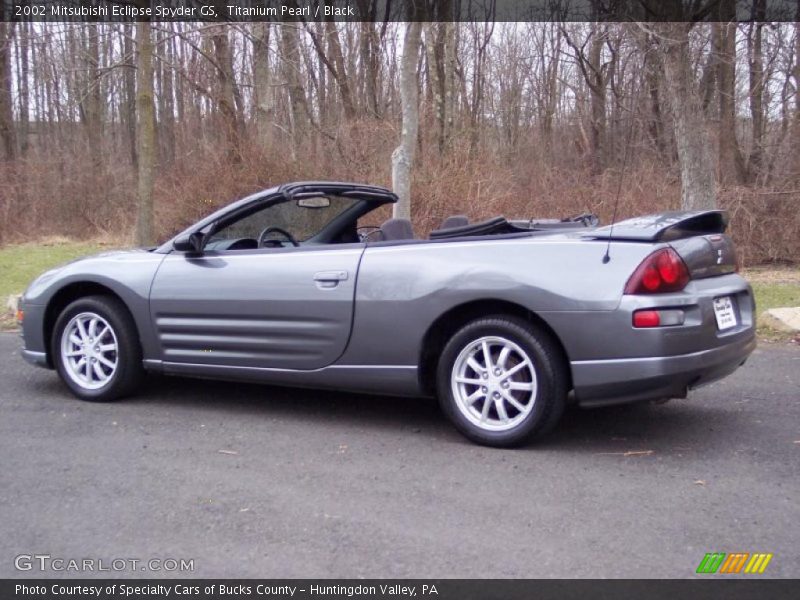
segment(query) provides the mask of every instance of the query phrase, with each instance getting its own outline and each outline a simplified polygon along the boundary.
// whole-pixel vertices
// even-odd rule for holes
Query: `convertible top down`
[[[496,218],[476,223],[461,215],[450,216],[428,239],[418,239],[409,220],[390,219],[381,224],[369,221],[372,211],[398,200],[391,191],[375,186],[330,182],[304,182],[281,185],[246,197],[206,217],[157,248],[102,253],[44,273],[30,285],[22,300],[24,356],[31,363],[55,369],[76,397],[96,401],[115,400],[133,392],[147,370],[170,374],[399,395],[437,396],[444,412],[464,435],[479,443],[506,447],[546,433],[556,425],[568,400],[584,407],[686,396],[687,390],[728,375],[742,364],[755,347],[753,295],[748,283],[736,273],[736,258],[724,211],[668,212],[600,227],[593,214],[568,219]]]

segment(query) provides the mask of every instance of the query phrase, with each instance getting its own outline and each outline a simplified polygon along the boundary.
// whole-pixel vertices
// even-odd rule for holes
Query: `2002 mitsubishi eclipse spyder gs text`
[[[412,396],[438,396],[442,409],[464,435],[482,444],[508,446],[545,433],[558,422],[568,398],[583,407],[685,396],[688,389],[728,375],[744,362],[755,346],[753,294],[747,282],[736,273],[736,259],[724,212],[672,212],[628,220],[600,228],[592,214],[563,221],[494,219],[472,224],[463,216],[451,216],[427,239],[415,239],[410,221],[392,218],[379,226],[364,220],[372,211],[398,199],[381,187],[343,183],[309,182],[282,185],[242,199],[198,222],[158,248],[99,254],[47,272],[32,283],[22,299],[20,317],[27,361],[55,369],[76,397],[105,402],[131,393],[147,372]]]

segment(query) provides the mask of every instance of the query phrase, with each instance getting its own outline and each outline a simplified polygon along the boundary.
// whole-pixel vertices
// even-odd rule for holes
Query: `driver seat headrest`
[[[411,221],[403,218],[391,218],[384,222],[380,227],[381,235],[381,239],[385,241],[404,240],[410,240],[415,238]]]

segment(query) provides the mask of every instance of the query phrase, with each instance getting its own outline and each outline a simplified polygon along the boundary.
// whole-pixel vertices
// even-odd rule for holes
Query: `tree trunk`
[[[304,110],[306,103],[305,91],[302,85],[299,74],[300,58],[297,37],[297,31],[294,24],[284,22],[281,26],[281,66],[283,78],[288,91],[290,108],[289,114],[290,122],[290,130],[292,139],[289,145],[292,158],[296,158],[296,151],[303,131],[307,116]]]
[[[753,181],[758,177],[762,169],[764,154],[764,137],[765,121],[763,101],[764,77],[762,42],[762,33],[763,23],[755,22],[750,25],[748,40],[749,78],[749,100],[752,123],[752,146],[747,167],[748,178]],[[764,0],[756,0],[756,10],[760,10],[763,21]]]
[[[662,53],[667,94],[672,115],[681,174],[682,190],[682,209],[687,210],[712,209],[716,207],[716,189],[714,173],[714,163],[701,108],[701,101],[695,89],[689,55],[688,23],[661,23],[655,26],[660,37],[659,42]]]
[[[81,31],[81,46],[86,49],[83,58],[85,63],[83,84],[79,90],[79,107],[88,147],[94,169],[101,169],[103,153],[101,146],[103,138],[102,125],[102,105],[99,72],[99,30],[97,24],[85,25]]]
[[[24,157],[28,151],[29,137],[30,110],[29,103],[30,90],[29,89],[29,74],[30,70],[29,53],[33,38],[33,22],[21,23],[21,28],[18,32],[18,60],[19,68],[18,72],[19,90],[19,117],[18,138],[20,155]]]
[[[587,62],[590,69],[590,76],[586,79],[590,89],[591,107],[591,121],[590,125],[592,156],[592,167],[594,173],[602,173],[605,155],[604,151],[605,145],[606,123],[606,94],[607,78],[604,73],[601,64],[602,49],[607,39],[607,30],[602,29],[603,25],[593,24],[595,31],[591,41],[589,57]]]
[[[338,84],[344,112],[346,120],[351,120],[355,117],[356,112],[347,71],[345,67],[343,55],[337,28],[335,22],[328,19],[325,23],[328,48],[333,60],[333,64],[328,63],[328,67],[332,66],[331,72]]]
[[[736,132],[735,74],[735,55],[736,23],[727,21],[730,15],[724,14],[725,22],[713,24],[715,47],[717,55],[717,81],[719,97],[719,165],[720,181],[723,185],[741,183],[745,182],[745,164],[737,141]],[[727,2],[722,2],[721,7],[725,6]]]
[[[554,147],[553,127],[559,96],[559,72],[561,45],[561,29],[553,24],[547,24],[551,28],[550,49],[550,55],[549,59],[542,58],[542,68],[544,72],[544,88],[543,92],[544,100],[542,108],[542,132],[544,143],[544,156],[551,158]],[[544,39],[541,45],[545,45]]]
[[[378,100],[378,76],[380,64],[379,53],[379,43],[376,36],[375,29],[375,23],[365,21],[360,24],[360,49],[362,68],[364,76],[364,91],[366,98],[366,106],[371,117],[380,118],[380,110]]]
[[[449,144],[450,132],[452,125],[452,116],[450,112],[451,99],[453,95],[452,86],[454,82],[453,72],[455,65],[452,55],[454,51],[453,32],[453,25],[449,20],[452,16],[453,9],[451,0],[442,0],[431,7],[434,12],[430,16],[430,22],[425,24],[425,47],[435,116],[437,127],[437,145],[440,154],[444,154]]]
[[[663,86],[659,73],[664,68],[659,68],[657,56],[647,56],[645,67],[645,79],[648,90],[651,112],[651,117],[648,128],[651,139],[659,155],[663,159],[668,159],[669,155],[667,143],[665,136],[664,118],[662,112],[661,90]]]
[[[269,145],[271,129],[270,125],[271,105],[269,58],[270,32],[270,23],[254,23],[253,60],[253,71],[256,132],[259,145],[266,149]]]
[[[446,145],[446,119],[444,82],[443,35],[443,23],[437,23],[429,22],[424,24],[425,39],[424,44],[430,84],[430,90],[436,124],[437,144],[440,155],[444,153]]]
[[[155,128],[153,86],[153,49],[151,35],[151,26],[149,22],[141,21],[136,24],[138,53],[137,60],[138,87],[136,99],[136,106],[138,115],[137,138],[138,169],[137,176],[137,194],[138,216],[136,232],[136,243],[143,246],[152,244],[154,240],[153,221],[153,192],[155,157]]]
[[[406,24],[400,76],[400,86],[402,121],[402,127],[400,144],[392,153],[392,187],[400,199],[393,207],[393,217],[410,219],[411,181],[411,174],[414,162],[417,139],[419,115],[418,110],[418,84],[416,71],[421,35],[421,22],[411,22]]]
[[[161,144],[163,165],[169,165],[173,163],[175,158],[175,148],[176,144],[175,135],[174,82],[174,68],[170,65],[174,63],[174,58],[171,54],[169,42],[170,33],[166,32],[161,35],[160,45],[163,59],[159,61],[160,94],[159,101],[159,114],[160,120],[157,135]]]
[[[603,62],[603,49],[609,39],[609,24],[593,23],[587,42],[580,46],[571,39],[565,28],[561,27],[568,44],[572,47],[578,65],[590,94],[590,133],[589,137],[591,156],[591,164],[592,172],[596,174],[603,171],[605,160],[606,114],[606,95],[608,83],[613,79],[616,66],[616,50],[613,46],[609,45],[613,55],[608,62]],[[589,43],[588,57],[584,50],[585,44]]]
[[[795,27],[795,54],[794,69],[795,91],[795,107],[792,139],[792,146],[794,150],[794,163],[795,177],[800,171],[800,0],[798,0]]]
[[[0,22],[0,139],[4,152],[5,159],[11,161],[16,157],[16,143],[13,116],[13,106],[11,60],[11,46],[13,35],[14,22]]]
[[[228,37],[228,29],[221,25],[216,30],[212,37],[217,65],[217,71],[220,89],[218,101],[218,106],[224,121],[228,158],[234,162],[241,161],[242,142],[244,135],[244,125],[240,110],[241,103],[233,69],[233,60]]]
[[[137,138],[136,131],[137,127],[136,110],[136,63],[133,39],[133,26],[129,24],[124,24],[123,45],[123,50],[126,62],[123,78],[124,100],[121,109],[123,123],[126,131],[131,163],[134,169],[138,169],[137,146]]]

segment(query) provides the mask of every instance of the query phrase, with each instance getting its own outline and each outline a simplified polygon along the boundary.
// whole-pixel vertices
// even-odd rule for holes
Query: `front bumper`
[[[29,363],[33,365],[42,367],[49,368],[47,357],[46,353],[42,352],[34,351],[23,349],[21,352],[22,357]]]
[[[48,360],[44,335],[45,306],[25,302],[24,297],[20,305],[24,310],[24,321],[20,324],[21,330],[20,331],[24,346],[20,353],[27,362],[33,365],[48,368],[53,368]]]
[[[742,337],[725,345],[702,351],[674,356],[577,361],[571,363],[576,398],[579,406],[590,407],[680,397],[685,397],[688,390],[720,379],[730,374],[743,364],[756,347],[755,332],[751,329],[748,336]]]

